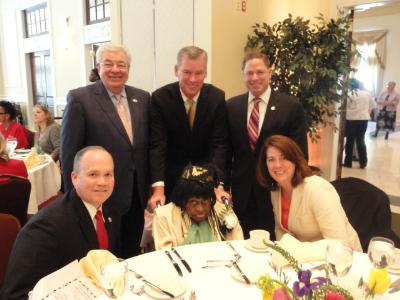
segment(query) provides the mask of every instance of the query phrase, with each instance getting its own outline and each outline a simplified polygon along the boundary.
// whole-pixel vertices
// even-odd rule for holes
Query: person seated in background
[[[263,142],[257,166],[257,179],[261,185],[271,190],[271,196],[275,219],[275,232],[277,240],[280,240],[284,233],[288,233],[303,242],[310,242],[325,239],[332,239],[337,240],[357,251],[362,251],[359,237],[349,221],[341,204],[339,196],[333,186],[323,178],[313,174],[306,161],[302,152],[297,144],[289,138],[281,135],[272,135]]]
[[[100,76],[97,68],[92,68],[94,69],[91,69],[89,76],[89,81],[92,82],[97,82],[95,81],[100,80]]]
[[[176,185],[173,190],[171,198],[172,202],[166,205],[156,208],[154,212],[153,229],[153,235],[156,250],[167,249],[172,247],[181,245],[224,240],[230,240],[243,239],[243,233],[237,218],[230,205],[216,201],[216,197],[214,189],[216,182],[213,175],[215,174],[211,168],[188,165],[184,170]]]
[[[27,148],[29,144],[25,127],[16,121],[17,113],[16,109],[12,103],[8,101],[2,100],[0,103],[0,132],[3,136],[6,141],[10,137],[16,138],[17,142],[16,149]]]
[[[0,174],[9,174],[23,177],[27,178],[28,176],[27,169],[23,161],[22,160],[10,159],[8,155],[8,152],[6,142],[3,136],[0,133]]]
[[[66,265],[76,259],[80,259],[93,249],[107,249],[115,254],[119,252],[119,231],[120,221],[117,214],[103,206],[112,193],[114,186],[114,166],[112,157],[105,149],[99,146],[89,146],[78,151],[74,159],[71,177],[74,188],[57,200],[45,207],[32,217],[19,233],[12,249],[2,289],[2,299],[12,300],[17,299],[28,299],[28,293],[41,278]]]
[[[47,106],[42,104],[35,104],[33,111],[33,119],[39,131],[35,135],[35,140],[37,144],[44,152],[48,154],[52,157],[54,161],[58,161],[59,157],[60,145],[60,132],[61,128],[59,124],[55,122]]]

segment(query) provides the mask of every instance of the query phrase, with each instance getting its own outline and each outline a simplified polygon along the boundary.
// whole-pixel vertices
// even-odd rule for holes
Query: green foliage
[[[339,18],[325,21],[322,15],[317,17],[318,23],[310,26],[310,20],[305,20],[300,17],[293,18],[291,14],[286,19],[271,26],[265,23],[254,25],[252,33],[248,38],[246,49],[258,49],[269,57],[275,71],[271,79],[271,88],[296,96],[300,100],[306,113],[306,120],[310,136],[314,142],[319,138],[317,131],[319,125],[329,125],[336,129],[335,124],[328,117],[333,117],[339,114],[335,104],[341,102],[349,89],[351,89],[348,78],[353,70],[349,63],[352,53],[348,33],[350,26],[350,18],[340,11]]]

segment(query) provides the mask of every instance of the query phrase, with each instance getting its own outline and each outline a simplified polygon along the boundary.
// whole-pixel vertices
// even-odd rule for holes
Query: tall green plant
[[[252,33],[248,38],[246,49],[257,48],[268,56],[275,71],[271,80],[272,88],[298,97],[304,108],[306,115],[306,120],[309,130],[309,135],[313,141],[319,140],[318,129],[319,125],[336,127],[331,118],[339,114],[335,104],[340,103],[351,88],[348,79],[350,74],[353,70],[350,66],[349,61],[352,54],[348,34],[351,23],[349,17],[340,12],[336,20],[332,19],[327,22],[322,15],[317,17],[317,24],[311,25],[309,20],[305,20],[300,17],[293,18],[291,14],[286,19],[271,26],[266,23],[254,25]]]

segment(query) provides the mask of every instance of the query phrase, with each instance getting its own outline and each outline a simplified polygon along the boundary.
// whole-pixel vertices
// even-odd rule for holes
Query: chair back
[[[22,227],[26,223],[27,219],[27,211],[28,205],[31,189],[31,185],[30,181],[26,178],[9,174],[0,174],[0,213],[10,214],[16,217],[19,221]]]
[[[19,231],[21,227],[19,222],[17,218],[9,214],[4,214],[0,213],[0,287],[2,286],[7,268],[9,258],[14,242]]]
[[[362,179],[351,177],[336,180],[330,183],[334,186],[340,197],[342,205],[351,224],[358,234],[364,252],[367,252],[369,242],[372,237],[377,236],[381,236],[386,237],[394,241],[396,247],[400,247],[400,238],[391,230],[391,217],[390,202],[389,198],[384,191]]]
[[[26,129],[26,134],[29,145],[28,147],[30,148],[34,147],[35,143],[35,133],[31,131],[28,129]]]

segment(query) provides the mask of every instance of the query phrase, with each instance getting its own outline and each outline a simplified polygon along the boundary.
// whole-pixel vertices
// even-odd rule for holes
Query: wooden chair
[[[14,242],[19,231],[21,227],[19,222],[17,218],[9,214],[4,214],[0,213],[0,287],[2,286],[7,268],[9,258]]]
[[[26,178],[9,174],[0,174],[0,213],[10,214],[16,217],[19,221],[22,227],[26,223],[27,219],[27,211],[28,205],[31,189],[31,185],[30,181]]]
[[[386,237],[394,241],[396,247],[400,247],[400,238],[391,230],[391,218],[390,201],[385,192],[364,180],[358,178],[350,177],[336,180],[330,183],[334,186],[340,197],[342,205],[351,224],[358,234],[364,252],[367,252],[369,242],[372,237],[377,236],[381,236]]]

